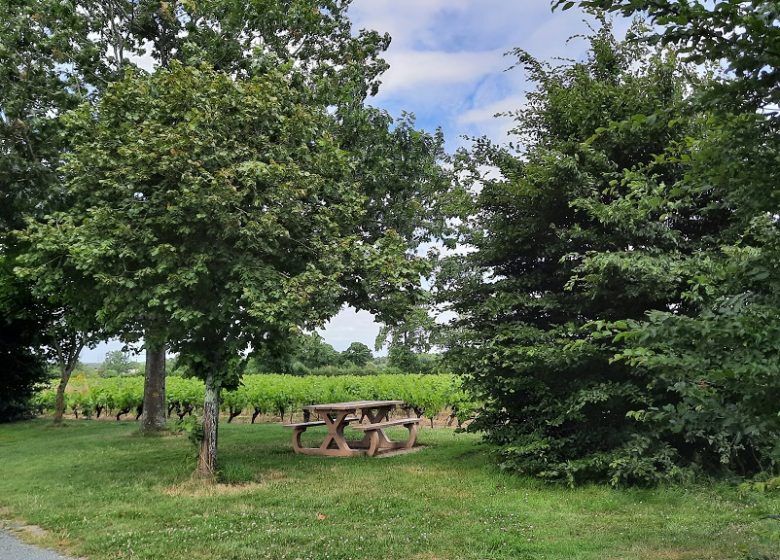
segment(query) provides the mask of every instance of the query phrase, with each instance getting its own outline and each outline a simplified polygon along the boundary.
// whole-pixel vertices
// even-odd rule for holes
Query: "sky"
[[[510,118],[494,118],[495,113],[514,110],[522,107],[529,85],[521,68],[506,71],[516,60],[507,51],[520,47],[542,61],[557,58],[580,59],[585,55],[587,44],[583,39],[568,39],[586,32],[593,19],[577,9],[552,12],[549,0],[354,0],[349,12],[355,29],[371,29],[390,33],[392,41],[385,57],[391,68],[384,74],[379,94],[368,103],[387,110],[397,118],[403,111],[415,114],[418,127],[432,132],[439,127],[444,131],[447,151],[469,146],[471,137],[486,136],[497,142],[509,141],[507,134],[513,123]],[[353,341],[360,341],[372,348],[379,328],[369,313],[346,308],[319,331],[325,340],[341,352]],[[83,351],[82,362],[102,362],[107,351],[122,348],[117,340]],[[626,22],[616,23],[616,32],[624,31]]]

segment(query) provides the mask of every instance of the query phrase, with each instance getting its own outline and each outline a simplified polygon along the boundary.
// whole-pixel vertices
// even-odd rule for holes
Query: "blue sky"
[[[385,56],[391,67],[383,77],[380,93],[369,102],[399,116],[404,111],[416,114],[418,127],[430,131],[442,127],[449,151],[470,144],[463,136],[487,136],[496,141],[505,141],[512,121],[493,117],[494,113],[516,109],[522,106],[528,85],[521,69],[505,71],[515,60],[503,54],[516,47],[526,50],[539,59],[550,60],[556,57],[579,59],[585,54],[586,44],[581,38],[566,42],[568,38],[588,31],[587,22],[593,20],[577,9],[551,12],[550,0],[354,0],[350,13],[356,29],[365,28],[391,33],[392,42]],[[345,309],[320,331],[324,338],[338,350],[343,350],[353,341],[361,341],[372,347],[379,328],[369,313]],[[115,341],[83,352],[82,362],[101,362],[108,350],[122,347]],[[627,26],[622,22],[617,27],[621,31]]]

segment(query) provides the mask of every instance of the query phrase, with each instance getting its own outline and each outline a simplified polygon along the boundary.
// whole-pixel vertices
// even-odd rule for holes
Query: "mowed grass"
[[[421,430],[419,441],[427,448],[417,453],[380,459],[362,458],[339,459],[299,456],[292,454],[289,431],[278,425],[221,424],[220,455],[224,478],[232,483],[209,488],[190,481],[195,449],[184,436],[140,437],[134,422],[72,421],[60,430],[41,420],[0,426],[0,518],[23,520],[49,531],[38,541],[90,560],[143,559],[421,559],[673,559],[780,558],[780,548],[770,536],[776,522],[759,518],[780,511],[780,498],[770,494],[744,493],[731,486],[621,490],[596,485],[572,490],[498,472],[479,438],[443,428]]]

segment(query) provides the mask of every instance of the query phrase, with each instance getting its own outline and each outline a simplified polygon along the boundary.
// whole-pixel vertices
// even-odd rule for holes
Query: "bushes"
[[[766,98],[766,115],[753,106],[742,114],[727,114],[720,109],[740,100],[719,93],[721,86],[756,87],[736,74],[716,83],[680,63],[676,54],[631,41],[620,43],[605,28],[591,38],[591,54],[582,62],[553,67],[516,52],[536,87],[516,114],[517,141],[524,153],[480,143],[460,178],[480,165],[490,168],[490,177],[482,178],[472,211],[474,227],[466,236],[474,251],[451,258],[442,277],[450,284],[441,293],[458,314],[449,353],[486,407],[472,427],[500,447],[501,464],[510,470],[570,484],[598,481],[630,485],[651,484],[699,473],[748,476],[780,470],[780,376],[780,221],[778,217],[780,165],[780,113],[775,112],[776,98]],[[677,2],[584,2],[590,5],[654,6],[679,19],[710,13],[703,9],[681,17]],[[683,48],[712,48],[710,41],[693,41],[687,36]],[[700,105],[704,93],[717,95],[717,104]],[[739,27],[755,19],[748,6]]]
[[[590,53],[584,61],[553,67],[517,50],[519,61],[535,85],[524,108],[516,112],[516,144],[525,146],[521,155],[508,148],[479,144],[461,176],[480,165],[491,168],[490,177],[483,177],[471,212],[475,226],[465,237],[475,250],[464,257],[454,256],[445,268],[443,297],[457,313],[448,355],[486,406],[471,428],[486,432],[489,441],[500,446],[501,466],[520,473],[563,482],[611,481],[616,484],[652,483],[675,476],[684,462],[677,454],[688,434],[680,433],[658,439],[659,427],[637,422],[631,413],[676,403],[670,386],[654,385],[658,377],[615,357],[620,350],[612,344],[613,328],[606,339],[592,336],[593,325],[628,325],[657,310],[687,311],[691,305],[682,295],[693,269],[684,260],[708,250],[721,240],[713,235],[728,225],[723,213],[707,211],[713,195],[705,190],[688,203],[660,207],[669,185],[684,179],[682,165],[663,157],[676,150],[690,137],[700,134],[704,125],[694,116],[685,96],[696,79],[673,55],[614,39],[608,24],[590,38]]]

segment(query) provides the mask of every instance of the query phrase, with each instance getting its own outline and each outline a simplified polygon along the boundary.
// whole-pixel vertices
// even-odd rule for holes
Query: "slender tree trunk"
[[[140,429],[142,433],[156,433],[166,429],[167,419],[167,410],[165,386],[166,379],[165,356],[165,345],[157,347],[151,347],[147,342],[143,406],[143,410]]]
[[[205,391],[203,415],[203,438],[200,445],[196,476],[202,479],[214,480],[217,470],[217,446],[221,383],[216,379],[213,371],[208,373],[205,382]]]
[[[81,351],[84,345],[84,339],[77,333],[73,333],[69,340],[66,340],[68,351],[65,350],[60,340],[56,335],[52,337],[52,344],[56,352],[58,364],[60,369],[60,381],[56,391],[54,425],[62,425],[65,408],[65,391],[70,377],[76,366]]]
[[[59,383],[56,391],[54,423],[57,424],[62,424],[65,410],[65,391],[73,369],[66,366],[61,368],[61,374]]]

